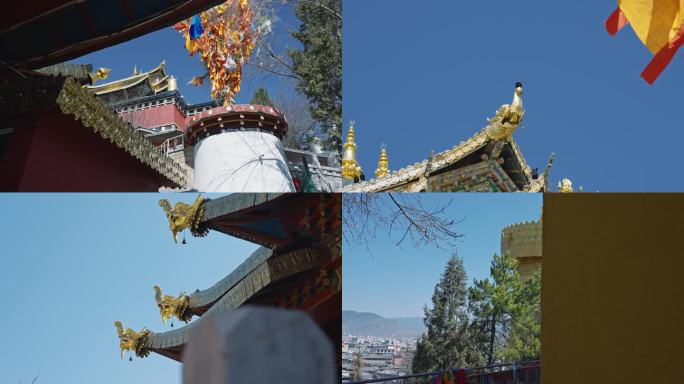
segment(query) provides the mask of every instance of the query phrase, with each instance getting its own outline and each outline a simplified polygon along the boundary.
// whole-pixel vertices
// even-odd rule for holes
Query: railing
[[[459,369],[453,369],[449,371],[442,371],[419,374],[381,378],[351,382],[352,381],[344,381],[345,384],[368,384],[373,383],[396,384],[423,384],[437,382],[445,384],[461,384],[465,383],[470,384],[539,384],[541,376],[541,364],[539,360],[531,360],[522,362],[471,368],[462,370],[466,378],[465,382],[458,380],[457,376]],[[443,380],[447,377],[452,377],[451,381]],[[441,376],[443,379],[439,381],[434,379]]]
[[[158,150],[164,155],[168,155],[171,153],[184,149],[184,145],[183,136],[181,135],[167,139],[159,145]]]

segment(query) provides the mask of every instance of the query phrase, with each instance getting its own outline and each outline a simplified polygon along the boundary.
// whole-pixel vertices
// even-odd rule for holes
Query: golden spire
[[[343,146],[344,150],[344,153],[342,161],[342,177],[348,179],[352,179],[352,180],[360,178],[361,174],[361,168],[356,159],[356,151],[357,147],[355,141],[354,126],[353,128],[354,122],[350,120],[350,123],[346,141]]]
[[[134,76],[139,74],[137,69],[137,65],[135,65],[133,71],[132,75]]]
[[[389,173],[389,163],[386,148],[384,144],[381,147],[380,158],[378,162],[378,166],[375,172],[375,175],[377,179],[387,176]]]

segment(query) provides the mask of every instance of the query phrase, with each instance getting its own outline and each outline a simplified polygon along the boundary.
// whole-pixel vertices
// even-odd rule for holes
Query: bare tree
[[[379,230],[386,234],[391,238],[395,232],[400,236],[394,243],[399,247],[408,239],[415,247],[429,245],[444,249],[453,247],[457,239],[463,236],[453,229],[455,225],[461,222],[444,216],[451,200],[441,204],[432,210],[426,209],[421,200],[422,194],[408,193],[344,193],[343,198],[343,221],[345,240],[348,244],[354,243],[368,247],[369,243],[376,237]]]
[[[297,1],[285,0],[252,0],[252,6],[255,11],[255,23],[259,36],[256,42],[256,48],[250,60],[246,65],[266,76],[275,76],[294,81],[300,80],[299,76],[294,73],[291,59],[286,52],[291,48],[287,43],[292,33],[298,29],[298,25],[290,25],[277,16],[284,7],[293,7]]]
[[[259,34],[259,38],[256,42],[256,51],[247,65],[265,73],[295,80],[301,79],[293,70],[292,60],[288,54],[288,49],[292,48],[283,43],[284,39],[283,32],[289,38],[292,33],[298,30],[299,25],[290,25],[278,17],[278,13],[285,7],[293,8],[299,3],[309,3],[327,12],[340,22],[336,34],[338,40],[342,41],[341,28],[342,15],[319,1],[311,0],[252,0],[252,6],[255,11],[255,21]],[[280,24],[276,31],[273,27],[276,23]]]
[[[288,131],[283,141],[283,145],[288,148],[301,149],[306,149],[306,144],[314,132],[316,125],[311,116],[307,99],[299,93],[293,92],[279,92],[273,99],[273,103],[280,111],[284,113],[288,123]]]

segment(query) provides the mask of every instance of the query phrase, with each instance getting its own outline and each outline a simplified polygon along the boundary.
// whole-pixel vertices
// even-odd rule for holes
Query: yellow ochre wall
[[[612,383],[684,383],[684,236],[684,194],[577,194],[544,194],[543,228],[542,315],[542,384]]]
[[[518,261],[518,271],[522,279],[526,279],[533,276],[542,269],[542,224],[539,220],[532,222],[526,222],[510,225],[503,229],[501,235],[501,254],[511,253]]]

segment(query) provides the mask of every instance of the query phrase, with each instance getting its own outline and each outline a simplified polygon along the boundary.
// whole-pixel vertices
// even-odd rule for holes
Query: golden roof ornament
[[[167,91],[176,91],[177,89],[177,80],[174,76],[170,76],[168,79],[168,82]]]
[[[565,178],[563,179],[558,184],[558,192],[561,193],[568,193],[573,192],[573,190],[572,183],[570,179]]]
[[[120,340],[121,358],[126,350],[133,352],[139,357],[145,357],[149,352],[144,347],[146,340],[150,333],[150,331],[144,328],[138,332],[133,331],[130,327],[124,330],[122,323],[118,320],[113,323],[117,329],[117,333]]]
[[[512,135],[522,120],[525,112],[523,108],[522,95],[522,83],[516,82],[512,103],[510,105],[506,104],[503,105],[499,108],[494,117],[488,119],[488,124],[486,128],[486,133],[489,139],[498,141],[499,140],[511,141]]]
[[[350,120],[350,123],[346,141],[343,146],[344,152],[342,162],[342,177],[348,179],[360,179],[361,175],[361,168],[356,159],[356,152],[357,146],[355,142],[354,122]]]
[[[109,74],[111,71],[111,69],[102,67],[99,67],[95,72],[89,73],[92,83],[94,83],[98,80],[103,80],[107,79]]]
[[[185,229],[190,229],[193,236],[198,237],[205,236],[209,230],[199,228],[199,224],[204,214],[204,204],[205,200],[199,194],[195,201],[189,205],[180,201],[172,208],[167,199],[160,199],[159,204],[164,210],[169,222],[170,230],[172,231],[174,240],[177,244],[177,234]]]
[[[375,175],[377,179],[387,176],[389,173],[389,164],[388,157],[385,145],[383,144],[381,148],[380,158],[378,162],[378,166],[375,172]]]
[[[189,298],[185,293],[181,293],[177,298],[170,295],[164,295],[160,287],[156,285],[153,288],[155,292],[155,300],[159,309],[164,324],[173,316],[186,323],[190,321],[192,317],[192,313],[189,310]],[[170,326],[174,326],[172,322]]]

